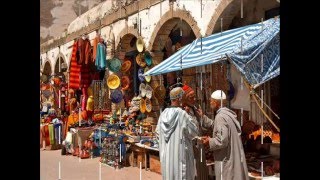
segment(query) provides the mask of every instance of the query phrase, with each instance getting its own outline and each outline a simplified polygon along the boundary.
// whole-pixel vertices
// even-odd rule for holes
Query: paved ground
[[[41,180],[59,180],[59,161],[60,163],[60,174],[61,180],[99,180],[99,169],[100,165],[99,162],[99,158],[89,159],[81,159],[80,162],[78,157],[72,156],[62,156],[60,150],[53,151],[45,150],[46,151],[40,150],[40,174]],[[101,165],[101,180],[110,180],[108,179],[117,180],[140,180],[140,171],[138,167],[125,167],[119,170],[114,170],[114,169],[104,165]],[[161,180],[161,175],[142,169],[141,176],[142,174],[142,180]]]

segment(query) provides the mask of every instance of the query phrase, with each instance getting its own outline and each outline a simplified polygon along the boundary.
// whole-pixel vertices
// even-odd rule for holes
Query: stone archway
[[[160,38],[165,37],[167,37],[170,33],[171,29],[177,24],[174,22],[168,23],[165,28],[170,30],[162,33],[161,36],[158,35],[161,30],[161,28],[164,28],[163,25],[172,19],[182,20],[186,22],[191,28],[196,37],[197,38],[201,37],[200,29],[197,25],[197,23],[195,20],[188,11],[178,9],[178,10],[170,12],[172,11],[170,11],[166,12],[161,18],[156,25],[150,38],[149,43],[147,47],[147,49],[151,50],[151,51],[157,48],[158,49],[160,48],[154,47],[155,43],[155,42],[159,42]]]
[[[126,51],[129,48],[128,45],[132,39],[134,37],[138,38],[138,33],[136,28],[135,30],[133,26],[129,27],[127,27],[122,30],[119,34],[115,41],[115,46],[117,51],[118,50],[124,50],[122,49],[123,47]],[[120,48],[120,41],[121,43],[121,49]],[[133,48],[135,47],[130,47]]]
[[[220,32],[221,30],[221,17],[222,19],[222,31],[225,30],[227,30],[233,19],[240,10],[241,6],[241,1],[237,0],[222,0],[216,9],[215,13],[212,16],[210,21],[208,25],[207,32],[206,30],[205,36],[207,36],[217,32]],[[244,5],[247,1],[248,0],[244,0]]]
[[[44,64],[42,72],[42,74],[49,76],[53,75],[52,74],[52,66],[50,60],[47,59]]]
[[[66,59],[63,55],[62,53],[59,53],[55,62],[54,67],[53,65],[54,69],[54,73],[57,74],[59,71],[59,58],[60,60],[60,69],[62,64],[62,63],[66,63],[67,64],[67,68],[68,70],[68,65],[66,61]]]

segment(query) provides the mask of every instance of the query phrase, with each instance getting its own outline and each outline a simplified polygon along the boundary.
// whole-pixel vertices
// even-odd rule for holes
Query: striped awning
[[[192,43],[185,46],[174,54],[162,62],[145,73],[144,75],[157,75],[180,70],[214,63],[219,61],[226,57],[226,55],[230,53],[243,42],[247,40],[254,35],[261,31],[263,27],[275,20],[270,19],[264,22],[229,30],[219,33],[214,34],[206,37],[196,39]]]

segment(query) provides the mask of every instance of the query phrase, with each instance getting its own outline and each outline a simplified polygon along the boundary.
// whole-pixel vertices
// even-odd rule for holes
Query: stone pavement
[[[59,180],[59,161],[60,163],[60,174],[61,180],[99,180],[99,171],[100,167],[99,158],[87,159],[83,159],[79,160],[79,158],[74,156],[61,156],[61,150],[49,151],[51,150],[40,150],[40,180]],[[101,165],[101,180],[110,180],[108,179],[117,180],[140,180],[140,171],[138,167],[125,167],[121,169],[117,170],[105,165]],[[161,180],[161,175],[142,169],[141,174],[142,176],[142,180]]]

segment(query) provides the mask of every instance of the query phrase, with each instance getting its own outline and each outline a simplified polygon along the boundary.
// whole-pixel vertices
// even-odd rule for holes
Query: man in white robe
[[[166,108],[160,115],[157,126],[156,131],[159,141],[159,151],[161,166],[162,180],[194,180],[195,176],[194,154],[193,153],[192,139],[197,135],[198,129],[195,123],[193,122],[192,117],[187,114],[181,107],[181,99],[184,92],[181,87],[176,87],[171,90],[170,93],[171,106]]]
[[[210,149],[213,150],[215,166],[215,172],[216,180],[249,180],[247,167],[246,160],[241,139],[241,128],[240,124],[236,118],[236,114],[225,106],[226,95],[223,91],[219,90],[212,93],[211,98],[210,105],[217,113],[215,117],[214,123],[213,136],[212,138],[208,137],[203,137],[203,144],[210,146]],[[203,118],[206,120],[204,124],[213,125],[210,122],[209,118],[205,117]],[[202,116],[203,116],[201,109],[197,112]]]

